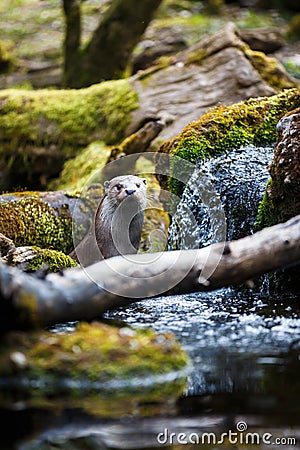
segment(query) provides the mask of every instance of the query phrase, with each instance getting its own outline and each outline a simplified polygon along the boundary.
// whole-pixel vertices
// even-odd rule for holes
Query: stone
[[[239,33],[242,40],[247,43],[252,50],[260,51],[267,54],[276,52],[284,46],[284,40],[282,35],[279,30],[271,29],[242,29]]]
[[[276,60],[260,59],[263,63],[256,68],[257,54],[253,55],[246,43],[241,40],[237,27],[232,23],[228,23],[225,27],[200,42],[196,45],[170,58],[169,62],[164,67],[155,66],[146,71],[137,74],[131,78],[131,82],[139,97],[139,108],[134,112],[132,121],[128,129],[129,133],[133,132],[148,120],[164,120],[163,117],[168,117],[168,121],[156,140],[152,144],[152,148],[158,143],[176,136],[189,123],[200,118],[208,109],[221,103],[227,105],[252,97],[269,96],[275,94],[278,89],[295,86],[294,82]],[[263,64],[267,67],[269,63],[274,66],[271,71],[280,74],[279,78],[284,81],[281,86],[271,85],[271,75],[268,79],[263,70]]]

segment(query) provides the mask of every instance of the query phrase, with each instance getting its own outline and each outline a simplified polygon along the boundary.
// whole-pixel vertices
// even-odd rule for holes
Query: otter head
[[[116,177],[109,181],[105,181],[104,185],[105,191],[106,196],[116,204],[120,204],[124,199],[130,199],[140,202],[144,206],[145,201],[146,197],[146,179],[142,178],[132,175],[125,175]]]

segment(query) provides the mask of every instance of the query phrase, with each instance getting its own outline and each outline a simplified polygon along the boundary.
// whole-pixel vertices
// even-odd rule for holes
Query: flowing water
[[[300,297],[289,295],[269,295],[266,279],[261,279],[254,290],[244,288],[239,291],[229,288],[210,293],[199,293],[149,299],[106,314],[107,321],[122,321],[133,327],[150,327],[160,332],[172,331],[189,354],[192,362],[186,390],[173,407],[167,405],[141,418],[137,409],[117,419],[103,420],[87,418],[78,410],[56,414],[55,420],[51,416],[52,426],[32,438],[25,439],[17,448],[21,450],[42,449],[103,449],[107,448],[150,449],[166,445],[175,450],[198,443],[195,448],[227,449],[238,448],[254,448],[251,442],[257,444],[255,448],[300,448],[300,318]],[[202,164],[200,177],[199,170],[194,173],[187,187],[172,223],[169,242],[170,248],[198,248],[222,239],[238,238],[253,232],[258,203],[262,197],[268,177],[267,167],[272,155],[272,149],[247,147]]]
[[[200,248],[219,241],[237,239],[253,233],[258,204],[263,196],[269,175],[267,168],[272,159],[273,147],[257,147],[251,145],[236,150],[198,164],[186,187],[169,230],[169,249],[178,249]]]

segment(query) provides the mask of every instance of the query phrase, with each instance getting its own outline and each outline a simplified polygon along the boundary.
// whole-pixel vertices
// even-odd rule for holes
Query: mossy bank
[[[194,164],[198,161],[213,157],[230,150],[237,149],[244,145],[252,144],[260,146],[276,142],[276,126],[280,118],[290,111],[300,106],[300,89],[295,88],[286,90],[276,95],[268,97],[254,98],[228,106],[221,106],[213,108],[201,117],[184,128],[179,135],[161,145],[159,151],[187,160]],[[161,179],[161,184],[177,195],[182,193],[182,185],[177,181],[180,176],[180,164],[176,164],[176,173],[172,172],[172,159],[170,160],[172,178],[166,181]]]
[[[127,80],[117,80],[94,85],[87,89],[73,90],[44,90],[31,91],[8,89],[0,92],[0,145],[1,167],[4,174],[9,174],[3,181],[2,190],[9,184],[32,186],[43,184],[43,180],[39,180],[39,176],[43,175],[47,179],[58,175],[65,160],[76,155],[83,148],[95,140],[102,140],[109,145],[120,141],[125,135],[125,130],[130,122],[131,114],[138,106],[138,97]]]

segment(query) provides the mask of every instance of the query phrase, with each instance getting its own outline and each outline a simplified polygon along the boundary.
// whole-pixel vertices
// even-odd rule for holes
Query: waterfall
[[[269,177],[268,168],[273,155],[273,147],[256,147],[252,144],[236,150],[230,151],[220,156],[204,161],[198,162],[194,172],[186,186],[169,229],[169,249],[181,249],[200,248],[219,241],[237,239],[253,233],[258,205],[264,194],[267,181]]]

